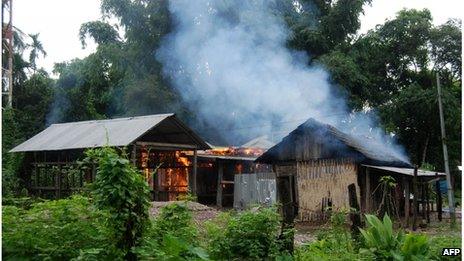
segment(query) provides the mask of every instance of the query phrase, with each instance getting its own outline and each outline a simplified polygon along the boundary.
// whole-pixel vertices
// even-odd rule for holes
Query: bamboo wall
[[[297,218],[301,221],[312,221],[324,219],[326,215],[325,212],[327,207],[331,204],[333,210],[349,209],[348,186],[353,183],[356,184],[356,189],[359,203],[360,196],[360,192],[357,180],[357,166],[353,161],[341,159],[334,160],[329,159],[327,160],[303,161],[297,162],[296,166],[297,178],[297,196],[299,205]]]

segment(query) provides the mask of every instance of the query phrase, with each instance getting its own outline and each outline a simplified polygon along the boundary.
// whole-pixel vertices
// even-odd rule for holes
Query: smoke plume
[[[229,143],[238,145],[247,140],[263,134],[274,134],[281,137],[309,118],[313,118],[321,122],[333,125],[345,132],[368,137],[402,159],[406,160],[404,154],[378,126],[376,120],[369,116],[350,113],[342,96],[336,94],[329,80],[329,75],[323,68],[307,65],[308,58],[305,53],[289,50],[286,44],[289,32],[283,19],[273,8],[274,2],[265,0],[243,1],[176,0],[170,2],[169,8],[174,20],[174,31],[165,37],[156,55],[157,59],[163,64],[164,75],[170,79],[191,109],[223,135]]]

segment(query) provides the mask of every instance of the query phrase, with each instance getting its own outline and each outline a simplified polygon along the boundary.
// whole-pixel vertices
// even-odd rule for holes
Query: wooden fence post
[[[404,197],[405,201],[404,209],[405,221],[405,226],[407,227],[409,226],[410,212],[410,183],[407,177],[403,177],[403,181],[405,188],[405,193]]]
[[[217,187],[216,204],[218,207],[222,207],[222,194],[223,190],[222,188],[223,170],[223,162],[221,161],[217,161],[218,169],[218,174]]]
[[[351,230],[353,235],[355,235],[359,234],[359,227],[361,227],[360,207],[359,206],[356,193],[356,187],[353,183],[348,186],[349,199],[350,211],[350,219],[352,223]]]
[[[369,169],[370,168],[366,167],[365,174],[365,213],[369,213],[371,210],[371,186]]]
[[[440,187],[440,183],[439,179],[435,182],[436,188],[436,193],[437,199],[436,197],[437,205],[437,210],[438,220],[441,221],[442,221],[442,196]],[[436,176],[438,179],[438,175],[436,172]]]
[[[425,191],[426,208],[426,217],[427,223],[430,223],[430,212],[429,195],[429,183],[426,182]]]
[[[417,196],[418,198],[417,181],[417,167],[416,165],[414,169],[413,184],[413,192],[414,196],[413,201],[413,224],[412,228],[414,232],[415,231],[417,227],[416,228],[418,205]]]

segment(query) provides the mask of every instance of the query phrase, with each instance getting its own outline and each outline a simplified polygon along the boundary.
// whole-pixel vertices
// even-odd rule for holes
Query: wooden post
[[[421,184],[421,195],[422,215],[422,219],[425,220],[426,218],[426,203],[427,205],[426,196],[426,185],[425,181],[422,181]]]
[[[365,213],[369,213],[371,210],[371,186],[369,169],[370,168],[366,167],[365,174]]]
[[[425,193],[426,209],[426,217],[427,223],[430,223],[430,212],[429,195],[429,185],[426,181],[425,186],[426,184],[425,189]]]
[[[440,188],[440,183],[439,179],[435,182],[436,188],[436,197],[437,195],[436,201],[437,207],[437,212],[438,220],[441,221],[442,221],[442,196]],[[438,179],[438,175],[436,172],[436,176]]]
[[[414,196],[413,201],[413,224],[412,228],[414,232],[415,231],[417,227],[416,228],[417,223],[417,219],[418,203],[417,198],[418,198],[417,179],[417,167],[416,165],[414,169],[413,184],[413,192]]]
[[[223,170],[223,162],[219,160],[217,161],[218,167],[218,174],[217,187],[217,191],[216,204],[218,207],[222,207],[222,194],[223,190],[222,186]]]
[[[132,164],[136,167],[137,167],[136,165],[137,161],[136,163],[136,157],[137,149],[135,143],[132,148],[131,156],[132,162]]]
[[[54,177],[56,177],[56,181],[55,190],[56,199],[60,199],[61,197],[61,173],[62,169],[61,168],[61,164],[60,164],[57,175]]]
[[[405,221],[406,227],[409,226],[410,210],[410,183],[407,177],[403,177],[404,189],[405,189],[404,192],[405,193],[404,197],[405,201],[404,208]]]
[[[448,202],[451,221],[451,226],[454,227],[456,222],[455,211],[454,196],[453,185],[452,187],[451,176],[449,166],[448,152],[447,150],[446,139],[445,126],[443,109],[442,102],[442,96],[440,82],[439,74],[437,71],[436,75],[437,83],[438,98],[439,110],[440,120],[442,144],[445,169],[447,185],[448,195]]]
[[[360,210],[357,198],[356,191],[356,187],[353,183],[348,186],[349,198],[349,204],[351,209],[350,214],[350,218],[352,223],[351,230],[353,235],[355,235],[359,234],[359,227],[361,227],[361,221]]]
[[[92,183],[96,181],[96,164],[94,163],[92,163],[92,168],[91,172],[92,170],[91,177],[91,181]]]
[[[197,151],[195,148],[194,153],[193,160],[193,164],[192,179],[193,191],[192,191],[194,195],[197,195]]]

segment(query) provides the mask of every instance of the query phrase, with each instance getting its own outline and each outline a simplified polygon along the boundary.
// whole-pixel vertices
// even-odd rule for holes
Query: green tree
[[[338,48],[350,46],[350,42],[360,27],[360,21],[359,17],[363,12],[363,8],[365,4],[369,4],[372,0],[341,0],[337,1],[329,0],[302,0],[298,1],[287,1],[285,16],[292,32],[289,44],[292,48],[306,51],[313,60],[324,54],[326,54]]]

